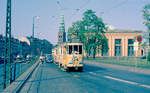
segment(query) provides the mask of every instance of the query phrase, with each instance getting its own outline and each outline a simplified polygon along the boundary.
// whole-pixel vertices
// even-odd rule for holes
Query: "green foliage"
[[[150,51],[148,52],[147,61],[150,61]]]
[[[92,48],[94,50],[93,53],[94,51],[93,57],[95,57],[97,47],[102,46],[103,46],[103,50],[108,51],[108,45],[107,40],[104,34],[104,32],[106,29],[105,24],[104,24],[102,19],[96,16],[95,12],[92,11],[92,10],[88,10],[83,13],[83,17],[82,20],[75,22],[71,25],[73,26],[69,28],[68,31],[68,38],[71,42],[72,39],[78,39],[84,44],[84,48],[86,53],[89,54],[89,52]]]
[[[146,47],[146,42],[144,42],[141,46],[142,48]]]
[[[44,40],[40,40],[40,47],[43,54],[51,54],[52,52],[53,45],[47,40],[45,38]]]
[[[145,21],[144,22],[144,23],[147,27],[149,31],[150,29],[150,4],[149,4],[145,5],[145,6],[143,10],[143,17]]]
[[[149,33],[149,38],[148,36],[149,42],[150,44],[150,4],[149,4],[145,5],[145,6],[143,10],[143,17],[145,21],[144,22],[144,23],[147,28]]]

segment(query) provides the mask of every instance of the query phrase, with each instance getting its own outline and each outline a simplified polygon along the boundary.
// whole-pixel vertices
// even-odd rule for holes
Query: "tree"
[[[51,54],[52,52],[52,48],[53,46],[48,40],[44,39],[45,40],[40,40],[40,47],[42,54]]]
[[[95,12],[92,11],[92,10],[88,10],[83,13],[83,17],[82,20],[75,22],[71,25],[73,26],[69,28],[68,31],[68,38],[71,42],[72,39],[78,39],[83,43],[85,52],[86,52],[87,56],[87,58],[91,50],[92,52],[93,50],[93,58],[95,58],[97,48],[100,46],[102,50],[102,46],[103,46],[103,50],[108,51],[108,45],[107,40],[104,34],[105,32],[103,31],[107,30],[104,23],[103,23],[102,19],[96,16]]]
[[[149,42],[149,47],[150,45],[150,4],[149,4],[145,5],[145,6],[143,10],[143,17],[145,21],[144,20],[144,24],[145,24],[147,28],[149,33],[149,38],[148,36]]]

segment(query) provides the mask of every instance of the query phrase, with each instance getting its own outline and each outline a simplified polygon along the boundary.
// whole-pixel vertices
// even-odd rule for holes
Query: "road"
[[[133,72],[105,67],[102,67],[98,65],[85,64],[83,72],[64,72],[54,64],[50,63],[45,63],[39,65],[30,78],[26,83],[20,92],[21,93],[150,93],[150,75],[141,74]]]

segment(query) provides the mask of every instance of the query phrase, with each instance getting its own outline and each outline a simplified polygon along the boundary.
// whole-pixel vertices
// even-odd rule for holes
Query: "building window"
[[[108,51],[106,50],[104,45],[102,45],[102,50],[101,48],[102,54],[102,56],[108,56]],[[107,38],[107,42],[108,44],[108,40]]]
[[[121,39],[116,39],[115,42],[115,56],[121,56]]]
[[[102,46],[102,56],[108,56],[108,51],[105,50],[103,44]]]
[[[134,43],[133,39],[128,39],[128,56],[134,56],[134,50],[133,43]]]

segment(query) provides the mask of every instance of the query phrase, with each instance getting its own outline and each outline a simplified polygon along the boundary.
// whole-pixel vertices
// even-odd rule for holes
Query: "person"
[[[43,60],[41,58],[40,60],[40,64],[43,64]]]
[[[43,58],[44,57],[40,56],[40,64],[43,64]]]

